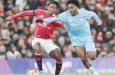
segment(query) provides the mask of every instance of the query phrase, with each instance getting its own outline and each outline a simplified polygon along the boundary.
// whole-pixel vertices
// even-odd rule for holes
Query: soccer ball
[[[28,71],[27,70],[26,75],[39,75],[38,71],[34,69]]]

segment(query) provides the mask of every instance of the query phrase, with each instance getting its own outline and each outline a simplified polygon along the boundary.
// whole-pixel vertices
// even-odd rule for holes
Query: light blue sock
[[[92,67],[91,66],[88,70],[92,73],[96,72],[94,71],[96,70]]]
[[[43,71],[39,71],[39,74],[42,75],[43,75]]]

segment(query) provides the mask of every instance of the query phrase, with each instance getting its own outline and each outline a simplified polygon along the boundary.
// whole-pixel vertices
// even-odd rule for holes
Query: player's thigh
[[[77,56],[79,56],[81,58],[85,58],[86,56],[86,52],[83,46],[75,46],[75,50],[77,54]]]
[[[74,46],[77,56],[80,56],[78,57],[82,58],[86,57],[86,52],[84,48],[84,44],[83,40],[77,39],[74,41],[72,41],[72,45]]]
[[[42,41],[38,38],[36,38],[32,40],[32,48],[36,51],[40,51],[41,49],[41,45],[40,41]]]
[[[59,49],[59,47],[50,39],[48,40],[43,40],[46,42],[43,43],[43,47],[46,53],[48,54],[52,51],[56,49],[60,50]]]

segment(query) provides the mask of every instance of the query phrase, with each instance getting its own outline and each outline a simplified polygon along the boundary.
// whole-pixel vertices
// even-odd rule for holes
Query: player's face
[[[68,4],[68,9],[72,16],[75,16],[77,13],[77,6],[73,4]]]
[[[56,13],[58,9],[56,5],[55,4],[51,4],[48,6],[48,10],[49,14],[53,15],[54,14]]]

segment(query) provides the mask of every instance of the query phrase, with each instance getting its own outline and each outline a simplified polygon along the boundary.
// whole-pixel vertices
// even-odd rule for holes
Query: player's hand
[[[9,16],[8,18],[7,16],[4,20],[5,22],[10,21],[13,19]]]
[[[36,22],[43,22],[43,20],[39,19],[37,19]]]
[[[6,23],[6,25],[13,24],[14,23],[10,15],[8,18],[7,16],[4,20],[4,23]]]
[[[102,32],[102,25],[98,25],[98,28],[99,32],[103,33]]]

